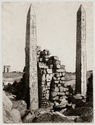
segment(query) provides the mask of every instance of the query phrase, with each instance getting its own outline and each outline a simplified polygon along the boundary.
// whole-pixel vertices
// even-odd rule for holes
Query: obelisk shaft
[[[31,111],[32,110],[38,109],[38,85],[37,70],[37,55],[36,51],[37,45],[36,27],[36,15],[35,17],[34,11],[32,7],[33,6],[30,6],[27,17],[27,24],[26,39],[26,78],[27,76],[26,80],[26,84],[28,85],[29,92],[28,97],[28,102],[29,100],[28,104]]]
[[[76,93],[82,94],[85,98],[86,96],[87,87],[86,74],[86,69],[87,71],[86,66],[87,66],[86,61],[87,63],[86,56],[86,13],[83,7],[82,6],[81,4],[80,7],[77,13],[77,36],[76,51],[76,91],[75,89]]]

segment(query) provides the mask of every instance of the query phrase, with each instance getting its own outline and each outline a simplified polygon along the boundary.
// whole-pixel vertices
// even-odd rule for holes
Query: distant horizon
[[[93,72],[93,2],[74,2],[70,1],[72,2],[31,2],[34,4],[32,4],[36,14],[37,35],[37,46],[41,46],[42,50],[47,48],[50,52],[52,57],[53,56],[58,56],[61,61],[63,65],[65,65],[67,73],[68,72],[75,72],[76,58],[76,14],[79,7],[81,3],[85,9],[86,13],[86,36],[87,56],[87,71],[92,70]],[[27,14],[30,4],[30,2],[3,2],[2,5],[2,48],[3,66],[6,65],[11,65],[11,70],[13,71],[17,71],[22,72],[25,65],[25,54],[26,24],[26,20]]]
[[[19,72],[23,73],[23,71],[16,70],[18,71],[14,70],[14,71],[7,72],[10,73],[15,72]],[[65,72],[70,73],[75,73],[77,72],[69,71],[71,72],[67,71]],[[93,71],[92,72],[94,71],[92,70],[87,70],[87,72]],[[5,73],[7,73],[6,71]]]

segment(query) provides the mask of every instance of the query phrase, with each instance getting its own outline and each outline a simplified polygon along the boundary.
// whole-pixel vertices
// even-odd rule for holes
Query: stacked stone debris
[[[42,52],[40,47],[37,47],[37,52],[38,68],[38,75],[39,97],[39,106],[42,107],[47,107],[49,105],[49,101],[51,101],[54,105],[54,107],[58,108],[62,108],[66,107],[67,103],[68,103],[67,99],[68,93],[69,95],[68,89],[69,88],[65,87],[65,66],[60,64],[62,63],[61,62],[57,56],[50,56],[50,52],[47,50],[43,50]]]
[[[39,107],[44,107],[44,108],[48,106],[49,104],[49,99],[50,85],[52,77],[52,69],[49,68],[47,64],[47,63],[49,59],[50,54],[48,50],[43,50],[42,52],[39,46],[37,49],[37,53],[38,67],[38,82],[39,86],[38,84],[39,88]]]
[[[54,104],[54,108],[59,108],[57,109],[65,108],[68,103],[67,99],[68,95],[69,94],[68,89],[65,85],[65,66],[63,65],[61,65],[61,63],[58,57],[54,56],[53,55],[50,59],[50,63],[51,61],[53,65],[53,75],[51,83],[50,92],[50,99]]]

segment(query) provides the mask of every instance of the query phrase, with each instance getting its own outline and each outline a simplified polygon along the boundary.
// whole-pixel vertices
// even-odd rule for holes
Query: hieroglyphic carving
[[[83,7],[82,6],[81,4],[80,7],[77,13],[77,37],[76,52],[76,93],[82,94],[85,98],[86,96],[87,87],[86,76],[86,61],[87,63],[86,58],[86,13]]]
[[[26,38],[27,38],[26,45],[26,57],[27,55],[26,60],[26,75],[27,73],[26,77],[28,77],[27,83],[29,87],[29,103],[30,101],[29,105],[30,103],[29,107],[31,111],[32,110],[38,109],[38,85],[37,70],[37,54],[36,50],[37,46],[36,26],[36,19],[33,8],[31,7],[33,6],[30,6],[27,17],[27,33],[28,31]]]

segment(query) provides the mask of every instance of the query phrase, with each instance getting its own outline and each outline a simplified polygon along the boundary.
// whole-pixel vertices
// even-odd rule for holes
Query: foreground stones
[[[4,91],[3,92],[3,109],[5,109],[7,111],[11,111],[12,107],[12,103],[8,97],[6,95]]]
[[[58,112],[55,112],[44,110],[40,111],[38,111],[38,114],[33,113],[35,114],[33,115],[34,114],[30,113],[24,118],[23,122],[26,123],[49,123],[62,122],[66,122],[64,123],[69,122],[67,123],[72,122],[74,122],[75,118],[72,118],[65,116]],[[34,116],[35,115],[35,118]]]
[[[6,96],[4,92],[3,93],[3,122],[6,123],[21,123],[22,122],[21,119],[20,112],[16,109],[12,109],[13,104],[12,103],[7,96]]]
[[[17,101],[12,101],[13,105],[12,108],[16,109],[20,112],[21,118],[24,116],[27,110],[27,106],[24,100],[17,100],[19,101],[15,100]]]
[[[92,122],[93,120],[93,108],[88,106],[89,107],[78,107],[74,109],[72,109],[72,108],[65,111],[64,114],[64,115],[68,117],[71,116],[80,116],[76,118],[75,121],[76,122]]]
[[[26,103],[22,100],[17,101],[13,101],[11,102],[9,98],[4,94],[6,93],[3,93],[3,119],[4,123],[22,123],[20,122],[25,123],[54,123],[58,122],[63,123],[61,122],[66,123],[70,123],[79,122],[77,123],[84,122],[92,122],[93,116],[93,108],[88,105],[90,104],[85,104],[85,107],[77,107],[73,109],[72,108],[68,109],[65,109],[67,108],[60,110],[62,111],[54,111],[52,106],[47,108],[40,108],[37,110],[31,111],[26,109]]]

